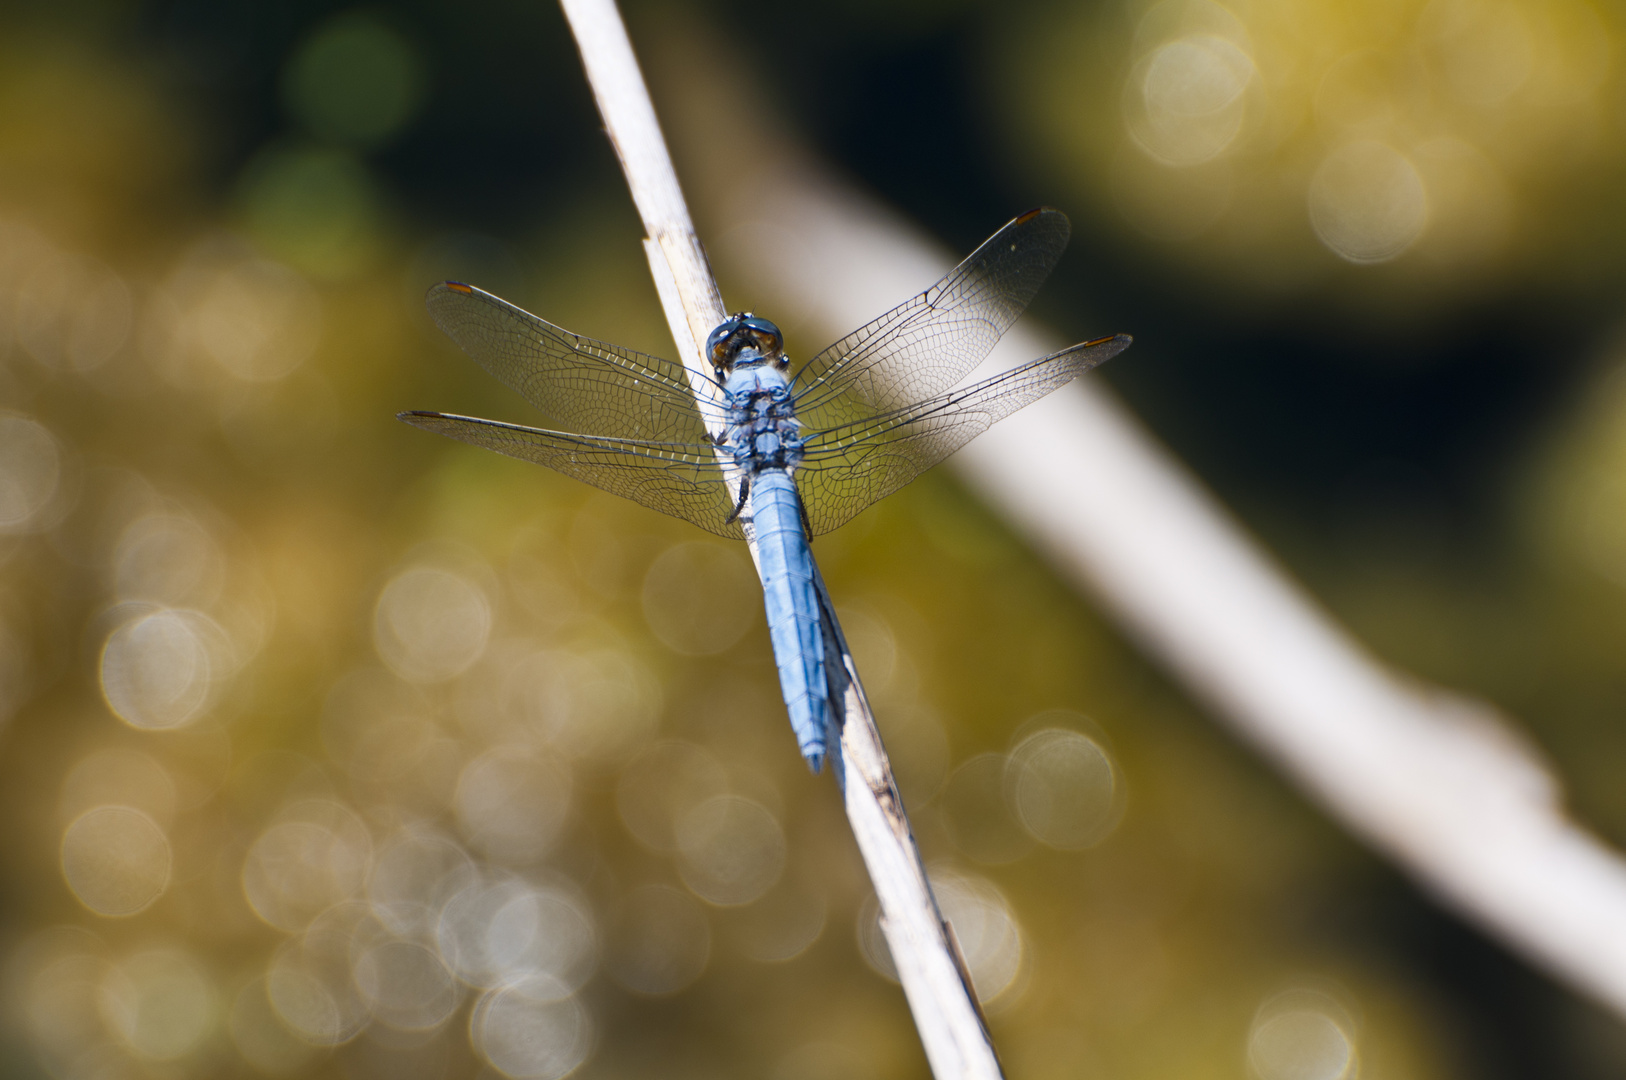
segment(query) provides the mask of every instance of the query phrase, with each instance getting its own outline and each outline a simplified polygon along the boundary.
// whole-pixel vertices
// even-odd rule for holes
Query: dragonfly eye
[[[770,333],[753,328],[750,331],[751,339],[758,352],[768,359],[776,359],[782,351],[782,340],[777,332]]]
[[[717,326],[709,335],[706,345],[706,353],[714,367],[721,369],[731,366],[737,347],[732,340],[738,328],[738,317],[732,317]]]
[[[732,368],[741,349],[750,348],[768,361],[782,361],[783,337],[777,326],[768,320],[752,315],[748,311],[732,315],[708,335],[706,351],[713,366],[719,369]]]
[[[747,314],[741,321],[741,327],[749,336],[751,344],[762,357],[771,361],[779,359],[783,349],[783,336],[778,327],[767,319]]]

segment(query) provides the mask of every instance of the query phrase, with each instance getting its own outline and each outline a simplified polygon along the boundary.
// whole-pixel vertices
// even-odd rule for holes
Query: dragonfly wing
[[[469,417],[430,412],[407,412],[398,415],[405,423],[519,459],[543,465],[611,493],[690,522],[718,535],[742,540],[743,534],[737,522],[728,521],[733,508],[713,447],[705,443],[684,444],[562,433]]]
[[[1070,234],[1069,221],[1059,210],[1040,208],[1013,219],[935,285],[822,351],[799,370],[795,379],[799,409],[806,411],[848,393],[871,412],[891,410],[941,394],[965,377],[982,360],[1025,309],[1061,255]]]
[[[656,441],[699,442],[704,430],[683,365],[570,333],[480,289],[448,281],[430,289],[425,302],[435,323],[481,366],[562,427],[590,434]]]
[[[835,529],[878,500],[895,491],[1005,417],[1040,398],[1122,351],[1132,340],[1124,334],[1077,345],[936,398],[810,435],[805,445],[805,457],[795,476],[814,536]]]

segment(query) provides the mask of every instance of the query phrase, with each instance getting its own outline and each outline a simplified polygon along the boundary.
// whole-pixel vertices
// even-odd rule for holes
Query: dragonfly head
[[[783,337],[778,327],[768,320],[746,311],[731,315],[715,328],[708,337],[706,347],[707,358],[719,372],[725,374],[739,364],[769,363],[782,370],[788,367],[788,360],[783,353]]]

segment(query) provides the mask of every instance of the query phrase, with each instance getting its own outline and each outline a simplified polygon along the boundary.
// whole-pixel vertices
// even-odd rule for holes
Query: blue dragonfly
[[[565,430],[550,430],[436,412],[404,412],[399,419],[421,428],[544,466],[726,537],[744,538],[743,521],[754,525],[770,635],[789,717],[801,751],[815,774],[824,760],[832,712],[810,538],[837,528],[1007,416],[1125,349],[1132,339],[1122,334],[1086,342],[957,389],[1022,313],[1059,258],[1071,232],[1064,213],[1041,207],[1012,220],[937,283],[791,370],[778,327],[749,311],[731,315],[711,332],[704,347],[724,416],[719,436],[707,432],[684,366],[570,333],[471,285],[450,281],[431,288],[426,301],[434,322],[474,360]]]

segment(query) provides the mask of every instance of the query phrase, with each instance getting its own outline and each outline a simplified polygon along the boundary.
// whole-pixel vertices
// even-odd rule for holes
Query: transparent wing
[[[936,398],[810,435],[795,478],[814,536],[835,529],[878,500],[894,492],[1000,420],[1124,350],[1132,341],[1126,334],[1081,344]]]
[[[859,413],[885,412],[937,396],[956,384],[981,362],[1025,309],[1061,255],[1071,232],[1067,217],[1059,211],[1043,207],[1013,219],[934,286],[825,349],[796,372],[797,411],[807,420],[824,408],[830,427],[853,419]]]
[[[712,445],[704,443],[673,443],[561,433],[481,419],[431,412],[406,412],[398,417],[411,425],[519,459],[547,466],[564,474],[657,511],[676,516],[724,537],[744,539],[738,523],[726,521],[733,509]]]
[[[425,302],[438,326],[486,370],[561,426],[587,434],[656,441],[699,442],[705,433],[682,365],[570,333],[473,286],[449,281],[431,288]]]

